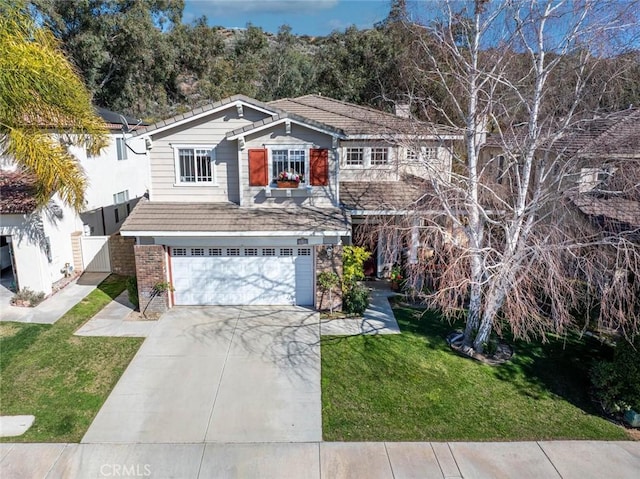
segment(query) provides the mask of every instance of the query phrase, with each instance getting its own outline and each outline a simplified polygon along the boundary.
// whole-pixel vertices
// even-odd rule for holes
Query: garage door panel
[[[292,304],[313,305],[313,257],[311,248],[242,248],[230,247],[226,248],[178,248],[179,256],[172,255],[172,273],[175,303],[179,305],[288,305]],[[198,254],[191,255],[192,250]]]

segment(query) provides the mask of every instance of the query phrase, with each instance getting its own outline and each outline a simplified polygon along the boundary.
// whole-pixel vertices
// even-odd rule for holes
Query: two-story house
[[[169,305],[318,305],[317,272],[341,266],[341,246],[351,242],[353,224],[362,224],[368,215],[395,215],[421,191],[411,186],[411,177],[449,172],[451,142],[460,139],[444,129],[417,123],[411,119],[315,95],[264,103],[238,95],[137,130],[134,134],[145,139],[150,148],[150,200],[139,203],[121,229],[121,235],[137,237],[136,260],[141,305],[148,301],[155,284],[172,284]],[[284,171],[301,179],[284,187],[276,181]]]
[[[53,284],[70,273],[70,268],[74,263],[74,250],[72,244],[72,236],[85,235],[108,235],[116,233],[139,199],[146,194],[148,186],[148,158],[144,139],[132,136],[135,128],[144,126],[143,122],[104,109],[96,108],[97,113],[104,121],[109,133],[109,144],[96,156],[88,155],[84,149],[73,145],[70,139],[52,132],[80,162],[88,181],[85,210],[79,214],[65,205],[56,197],[52,198],[51,209],[37,210],[33,195],[33,179],[17,170],[10,158],[3,158],[0,176],[0,267],[2,271],[2,284],[11,291],[27,288],[37,292],[51,293]]]

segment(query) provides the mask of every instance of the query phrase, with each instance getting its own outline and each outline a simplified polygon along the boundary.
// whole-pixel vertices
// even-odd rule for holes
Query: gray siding
[[[235,104],[230,104],[228,109],[165,131],[153,136],[153,148],[151,152],[151,200],[156,201],[197,202],[239,202],[237,141],[226,141],[225,135],[230,131],[265,118],[266,114],[251,109],[245,105],[243,118],[238,117]],[[216,145],[215,172],[217,180],[216,184],[190,185],[176,185],[176,175],[173,145]]]
[[[241,153],[242,177],[243,191],[242,206],[265,206],[300,205],[324,207],[338,206],[337,200],[336,181],[335,177],[337,164],[336,160],[337,156],[332,147],[332,136],[294,124],[291,125],[291,134],[286,135],[284,123],[245,137],[245,147]],[[248,179],[248,150],[254,148],[266,148],[277,147],[278,145],[295,147],[297,145],[308,147],[325,149],[329,149],[329,185],[325,187],[314,185],[309,193],[306,189],[292,192],[292,197],[288,198],[283,195],[287,192],[272,190],[272,198],[266,196],[264,187],[250,187]],[[269,171],[271,176],[272,166],[271,159],[269,159]]]

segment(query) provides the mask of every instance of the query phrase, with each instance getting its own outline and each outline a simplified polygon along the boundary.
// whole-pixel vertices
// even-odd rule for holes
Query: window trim
[[[405,152],[404,157],[407,162],[413,162],[432,161],[438,159],[438,151],[439,147],[435,145],[427,145],[425,146],[420,146],[419,148],[415,148],[409,147],[405,148]],[[410,158],[410,153],[412,153],[416,156],[414,158]]]
[[[174,181],[174,186],[185,187],[218,187],[218,178],[216,164],[216,145],[208,144],[170,144],[171,148],[173,149],[174,161],[174,170],[175,176]],[[192,149],[195,157],[195,150],[204,150],[209,151],[211,166],[212,182],[203,181],[185,182],[181,181],[180,168],[180,161],[179,150]]]
[[[126,189],[124,190],[113,194],[113,204],[117,206],[123,204],[128,203],[129,199],[130,199],[129,195],[129,191],[130,190]],[[121,193],[123,197],[123,201],[118,202],[118,195],[120,195]]]

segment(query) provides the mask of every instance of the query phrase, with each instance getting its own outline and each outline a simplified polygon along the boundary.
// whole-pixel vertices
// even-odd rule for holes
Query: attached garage
[[[171,274],[174,290],[174,304],[179,305],[293,305],[312,306],[314,302],[314,249],[309,247],[208,247],[170,247]]]

